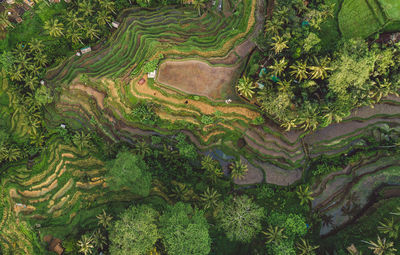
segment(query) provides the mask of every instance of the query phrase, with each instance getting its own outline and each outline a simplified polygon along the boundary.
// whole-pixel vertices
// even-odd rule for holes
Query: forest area
[[[400,253],[400,100],[400,5],[394,0],[360,0],[349,3],[344,0],[122,0],[15,1],[0,2],[0,254],[25,254],[198,255],[207,254],[326,255],[365,254],[394,255]],[[161,68],[178,62],[191,63],[192,69],[203,67],[204,76],[227,72],[235,82],[217,88],[209,95],[195,94],[161,83]],[[361,10],[365,15],[354,15]]]

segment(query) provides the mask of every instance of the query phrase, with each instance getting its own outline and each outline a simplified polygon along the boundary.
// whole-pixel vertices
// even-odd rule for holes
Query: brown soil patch
[[[102,180],[98,180],[96,181],[87,183],[79,182],[76,183],[76,187],[79,188],[86,189],[90,189],[97,186],[101,185],[104,181]]]
[[[36,208],[30,205],[16,204],[15,204],[13,209],[17,216],[20,212],[27,213],[27,214],[30,213],[37,209]]]
[[[58,191],[57,192],[57,193],[53,195],[52,200],[55,200],[61,197],[72,187],[74,183],[73,179],[69,179],[69,181]]]
[[[287,186],[292,184],[300,179],[302,175],[302,173],[299,169],[293,170],[287,170],[266,162],[256,161],[254,161],[255,165],[258,166],[264,170],[265,174],[265,180],[267,183],[279,185],[283,186]]]
[[[43,188],[40,190],[31,191],[27,190],[20,192],[22,191],[18,191],[20,194],[26,197],[38,197],[42,196],[52,190],[57,187],[58,183],[58,181],[56,180],[47,188]]]
[[[31,189],[39,189],[45,186],[47,186],[51,184],[56,178],[56,173],[53,174],[47,178],[45,182],[42,183],[31,187]]]
[[[102,93],[90,87],[85,86],[81,84],[74,84],[69,87],[71,89],[75,89],[83,91],[89,95],[95,98],[95,99],[97,103],[101,109],[104,109],[104,101],[105,95]]]
[[[211,66],[204,62],[196,60],[187,60],[185,61],[166,61],[161,64],[158,72],[157,81],[163,84],[173,87],[186,93],[191,94],[206,96],[213,99],[221,98],[221,90],[226,86],[230,86],[233,82],[235,75],[236,67],[219,67]]]

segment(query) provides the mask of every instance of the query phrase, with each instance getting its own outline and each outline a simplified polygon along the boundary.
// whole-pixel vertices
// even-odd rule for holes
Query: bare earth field
[[[235,73],[236,69],[235,67],[213,67],[204,62],[195,60],[187,60],[185,61],[167,61],[161,64],[159,68],[159,73],[157,77],[157,82],[177,89],[186,93],[200,95],[209,97],[211,99],[223,99],[222,97],[227,94],[224,90],[233,89],[231,85],[236,77]]]

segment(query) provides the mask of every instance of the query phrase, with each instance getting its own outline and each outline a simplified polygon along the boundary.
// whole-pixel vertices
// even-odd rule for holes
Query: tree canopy
[[[169,255],[174,255],[188,254],[196,255],[209,254],[211,245],[211,241],[208,230],[208,224],[202,211],[194,209],[188,204],[177,202],[174,206],[170,206],[164,214],[160,218],[160,231],[162,235],[162,241]]]
[[[151,250],[160,236],[156,223],[159,216],[157,211],[146,205],[142,205],[140,206],[133,206],[128,209],[121,215],[121,219],[115,222],[110,231],[110,240],[111,242],[110,253],[117,255],[140,255],[145,254]]]
[[[133,154],[129,152],[122,152],[118,154],[116,159],[108,163],[108,168],[109,172],[108,173],[109,178],[108,181],[109,185],[112,190],[119,190],[123,187],[127,187],[132,193],[142,196],[146,196],[149,194],[151,183],[151,175],[148,171],[148,167],[144,160],[139,156]]]

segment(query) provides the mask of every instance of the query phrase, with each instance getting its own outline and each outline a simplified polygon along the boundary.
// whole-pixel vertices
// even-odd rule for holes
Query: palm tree
[[[47,21],[45,21],[44,29],[47,30],[50,35],[51,36],[55,37],[59,37],[64,35],[63,32],[63,24],[58,22],[58,19],[51,19]]]
[[[333,217],[334,216],[329,214],[325,214],[321,216],[322,224],[322,226],[326,226],[327,227],[335,225],[334,224]]]
[[[293,128],[296,128],[297,126],[296,120],[290,119],[285,119],[283,123],[282,122],[281,127],[285,128],[285,131],[289,131]]]
[[[191,190],[183,183],[176,182],[172,184],[174,184],[174,188],[171,191],[170,197],[177,199],[175,200],[178,201],[184,201],[186,202],[190,200],[192,195],[192,190]]]
[[[5,160],[12,162],[12,161],[16,161],[20,158],[22,157],[22,153],[20,149],[18,147],[10,146],[6,146],[3,144],[4,145],[0,147],[0,161]]]
[[[387,238],[381,239],[379,235],[378,236],[377,242],[369,241],[362,241],[365,243],[369,245],[369,247],[368,248],[373,251],[373,254],[378,255],[395,255],[395,253],[394,252],[398,250],[394,248],[393,249],[394,243],[392,242],[387,242],[386,239]]]
[[[41,67],[45,67],[48,63],[47,55],[45,54],[36,54],[34,58],[35,63],[36,65]]]
[[[203,208],[206,210],[209,209],[213,209],[217,207],[218,205],[218,201],[221,196],[217,191],[212,188],[210,190],[209,186],[204,193],[200,195],[200,200],[201,200],[203,204]]]
[[[70,39],[73,42],[71,43],[78,44],[78,43],[85,44],[82,41],[82,34],[79,30],[71,28],[69,28],[66,33],[66,37]]]
[[[72,137],[72,141],[74,144],[78,149],[81,153],[83,150],[83,149],[91,147],[90,146],[90,134],[84,134],[84,132],[82,131],[80,132],[76,132],[74,136]]]
[[[89,39],[93,40],[95,36],[98,39],[100,39],[98,35],[99,31],[97,28],[98,27],[94,24],[91,24],[87,22],[86,24],[85,22],[84,29],[82,30],[86,31],[86,38],[91,38]]]
[[[390,214],[398,216],[400,216],[400,207],[398,207],[396,208],[397,212],[390,212]]]
[[[96,19],[97,23],[101,26],[105,26],[103,25],[107,24],[111,27],[110,23],[111,21],[111,17],[109,11],[105,10],[102,10],[102,11],[98,13],[98,15]]]
[[[14,47],[13,52],[16,57],[19,57],[21,55],[26,55],[27,52],[26,49],[22,43],[19,43]]]
[[[107,214],[104,210],[105,209],[103,209],[101,214],[97,215],[96,217],[98,220],[98,225],[100,225],[105,229],[107,229],[111,224],[111,220],[112,222],[113,217]]]
[[[86,235],[82,235],[81,240],[78,241],[77,244],[79,248],[79,252],[84,254],[85,255],[92,254],[94,246],[93,243],[93,237],[90,236],[90,237]]]
[[[83,17],[78,17],[75,11],[74,10],[70,10],[65,17],[65,20],[66,18],[68,24],[71,28],[75,28],[77,27],[82,28]]]
[[[78,3],[78,11],[82,13],[84,17],[88,16],[89,17],[93,14],[94,10],[93,6],[90,1],[87,1],[85,0]]]
[[[92,237],[93,235],[93,242],[94,248],[98,249],[103,250],[105,246],[107,243],[106,237],[103,234],[100,229],[98,229],[94,231]]]
[[[301,242],[298,242],[296,245],[296,246],[299,251],[299,255],[315,255],[314,249],[315,250],[320,246],[314,246],[310,245],[308,241],[302,238],[301,237]]]
[[[254,93],[253,89],[255,89],[255,87],[253,81],[251,81],[251,79],[245,76],[243,76],[239,81],[238,85],[236,87],[240,95],[241,95],[247,98],[252,98],[252,97]]]
[[[270,243],[279,244],[282,240],[287,238],[288,237],[283,234],[284,228],[280,228],[276,226],[272,228],[271,224],[267,229],[265,233],[264,231],[262,232],[267,238],[267,239],[266,243],[268,244]]]
[[[328,65],[330,61],[331,60],[327,57],[323,58],[322,61],[319,61],[317,57],[314,56],[314,66],[310,66],[309,69],[311,72],[311,78],[314,79],[319,79],[323,80],[323,79],[327,78],[328,74],[327,72],[332,70],[332,68],[329,68]]]
[[[248,168],[246,164],[243,164],[241,160],[237,160],[232,164],[230,165],[231,171],[231,175],[232,179],[243,179],[247,172],[248,172]]]
[[[400,227],[397,223],[396,225],[392,216],[391,220],[387,219],[384,220],[384,222],[379,222],[380,226],[377,227],[378,231],[384,234],[388,234],[389,238],[397,239],[399,232],[399,227]]]
[[[24,52],[23,54],[19,54],[17,57],[15,62],[20,64],[22,67],[27,68],[30,63],[31,59],[32,58],[28,58]]]
[[[147,155],[151,154],[151,150],[148,144],[143,139],[142,141],[138,141],[135,145],[135,150],[134,148],[135,153],[141,156],[141,157],[145,157]]]
[[[279,60],[279,63],[275,58],[274,61],[274,65],[268,66],[268,68],[272,70],[274,74],[274,75],[279,76],[286,68],[288,63],[285,58],[284,56],[283,58]]]
[[[291,65],[289,68],[293,70],[289,73],[294,76],[296,76],[294,77],[300,81],[307,78],[308,76],[307,66],[307,62],[296,61],[295,64],[296,65]]]
[[[28,66],[29,71],[33,74],[31,75],[38,76],[39,76],[42,70],[43,70],[40,66],[32,64]]]
[[[217,179],[223,175],[222,169],[220,167],[217,161],[212,159],[208,154],[207,156],[203,157],[202,162],[201,160],[202,169],[204,169],[207,173],[208,178],[210,178],[211,182],[214,183],[218,180]]]
[[[270,44],[272,48],[275,52],[275,54],[278,54],[288,47],[287,45],[288,41],[284,40],[282,37],[278,36],[273,36],[275,37],[272,37],[273,42]]]
[[[284,23],[281,19],[274,17],[271,19],[266,21],[265,29],[265,33],[273,36],[277,36],[282,29],[282,27],[284,24]]]
[[[296,192],[300,200],[300,205],[302,205],[310,203],[310,202],[315,199],[312,196],[312,191],[309,191],[309,187],[304,188],[304,190],[302,186],[299,186],[298,190]]]
[[[19,64],[18,66],[14,65],[9,75],[10,75],[10,79],[13,81],[22,81],[23,77],[23,73],[22,68]]]
[[[32,39],[29,43],[30,50],[31,54],[33,52],[39,52],[39,53],[43,51],[44,46],[41,40],[40,40],[36,38]]]
[[[6,28],[9,27],[15,28],[14,27],[10,21],[9,22],[8,10],[4,10],[0,15],[0,27],[3,26]]]
[[[115,14],[116,14],[115,11],[115,3],[113,1],[105,0],[101,0],[99,1],[101,8],[102,9],[103,9],[107,11],[109,11]]]
[[[25,81],[25,87],[30,87],[28,88],[32,91],[35,91],[39,82],[37,77],[30,76],[26,75],[28,76],[25,76],[24,83]]]
[[[193,3],[193,7],[198,11],[198,15],[201,16],[201,10],[206,7],[205,6],[204,0],[194,0]]]

